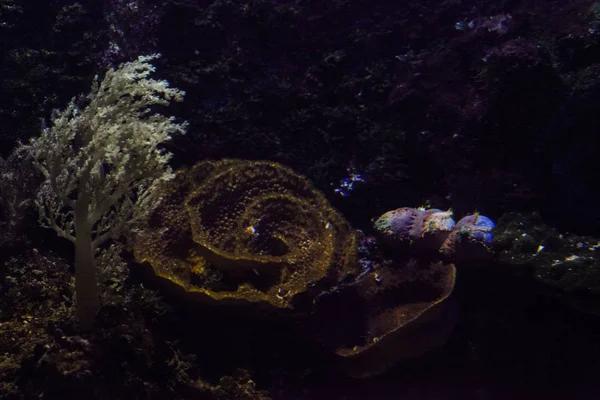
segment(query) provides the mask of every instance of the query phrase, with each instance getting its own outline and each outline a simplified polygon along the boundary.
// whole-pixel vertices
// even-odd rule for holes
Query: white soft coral
[[[140,56],[136,61],[123,64],[116,69],[109,70],[101,82],[95,79],[90,93],[86,96],[87,106],[80,108],[73,99],[64,111],[54,113],[51,126],[44,129],[40,137],[32,139],[26,148],[30,150],[37,165],[46,178],[37,200],[42,225],[55,230],[59,236],[70,239],[75,245],[77,315],[83,327],[91,327],[99,307],[99,301],[94,256],[98,247],[109,239],[117,239],[150,211],[157,200],[154,194],[158,183],[173,177],[168,164],[171,155],[157,147],[160,143],[170,140],[172,134],[185,132],[186,124],[177,124],[173,118],[154,113],[152,107],[157,105],[166,106],[172,101],[182,101],[185,92],[170,87],[167,81],[150,79],[149,75],[156,69],[149,63],[160,55]]]

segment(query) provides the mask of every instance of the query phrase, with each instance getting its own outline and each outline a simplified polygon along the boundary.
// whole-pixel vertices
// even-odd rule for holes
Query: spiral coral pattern
[[[277,163],[226,159],[218,162],[207,161],[198,164],[186,173],[185,180],[177,185],[186,192],[184,196],[174,187],[166,194],[163,208],[157,210],[156,221],[163,221],[144,234],[144,244],[137,247],[136,259],[150,262],[157,275],[165,277],[189,292],[197,292],[217,300],[232,299],[253,302],[264,301],[272,305],[285,308],[291,307],[295,296],[320,283],[325,277],[335,280],[356,267],[356,235],[342,216],[331,207],[323,195],[304,177]],[[208,287],[202,283],[194,284],[194,274],[202,274],[207,265],[224,276],[227,284]],[[183,250],[188,246],[186,255],[180,255],[179,276],[175,280],[171,273],[163,270],[163,265],[172,265],[172,257],[165,253],[167,247]],[[168,221],[184,222],[185,227],[177,227],[181,244],[165,245],[156,243],[164,240],[164,229],[173,229]],[[175,213],[165,220],[165,212]],[[169,206],[170,199],[178,199]],[[189,243],[185,245],[185,235]]]

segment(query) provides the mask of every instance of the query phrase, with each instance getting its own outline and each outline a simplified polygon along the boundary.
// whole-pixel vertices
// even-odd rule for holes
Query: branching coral
[[[118,239],[146,216],[156,203],[155,190],[159,182],[170,179],[172,175],[168,166],[170,155],[158,146],[170,139],[172,134],[185,133],[186,124],[177,124],[174,119],[153,112],[150,108],[158,105],[167,106],[172,101],[181,101],[185,92],[169,87],[168,82],[148,78],[155,68],[149,63],[159,55],[151,55],[122,65],[117,69],[108,70],[102,81],[95,80],[87,97],[88,104],[81,109],[73,99],[64,111],[55,111],[50,127],[45,128],[40,136],[32,139],[28,146],[24,146],[45,178],[37,198],[42,226],[53,229],[59,236],[69,240],[75,244],[75,260],[77,316],[82,326],[89,329],[100,306],[94,257],[102,244],[111,239]]]

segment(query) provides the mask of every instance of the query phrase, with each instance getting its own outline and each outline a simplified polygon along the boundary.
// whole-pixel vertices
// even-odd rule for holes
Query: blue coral
[[[445,241],[440,250],[445,256],[454,260],[476,260],[488,258],[493,255],[493,230],[495,226],[494,222],[488,217],[476,213],[465,217],[456,224],[455,228]]]

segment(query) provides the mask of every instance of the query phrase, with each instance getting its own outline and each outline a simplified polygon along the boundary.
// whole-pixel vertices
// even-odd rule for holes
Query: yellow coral
[[[354,270],[356,263],[356,235],[342,216],[332,208],[323,195],[305,178],[278,163],[227,159],[218,162],[206,161],[198,164],[185,173],[178,173],[176,179],[164,186],[163,202],[155,212],[147,230],[138,238],[134,253],[138,262],[148,262],[157,276],[164,278],[193,297],[250,302],[265,302],[280,308],[292,308],[294,297],[328,278],[337,281]]]

